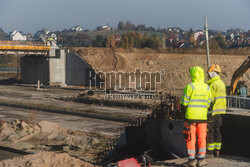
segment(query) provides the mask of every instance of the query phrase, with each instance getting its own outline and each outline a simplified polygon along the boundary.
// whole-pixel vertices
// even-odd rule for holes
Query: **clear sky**
[[[4,31],[9,32],[14,29],[33,33],[43,28],[47,28],[53,31],[67,29],[75,25],[79,25],[91,30],[95,29],[98,25],[104,25],[108,24],[116,28],[118,23],[121,20],[125,21],[129,20],[136,24],[142,23],[148,26],[159,27],[163,28],[175,26],[181,27],[185,30],[192,28],[195,30],[203,28],[203,19],[205,15],[208,17],[208,24],[210,29],[223,30],[239,27],[246,30],[250,29],[250,0],[0,0],[0,26]]]

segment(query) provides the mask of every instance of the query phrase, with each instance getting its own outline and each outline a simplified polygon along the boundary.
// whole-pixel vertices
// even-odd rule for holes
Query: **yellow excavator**
[[[231,82],[229,89],[229,93],[230,95],[234,95],[237,87],[238,82],[240,78],[241,77],[245,74],[250,67],[250,56],[248,56],[248,57],[242,64],[234,73],[232,77]]]

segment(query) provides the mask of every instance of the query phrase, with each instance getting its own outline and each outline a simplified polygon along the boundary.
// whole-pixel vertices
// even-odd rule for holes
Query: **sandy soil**
[[[110,72],[111,71],[122,71],[126,72],[135,71],[136,68],[139,68],[143,71],[147,71],[152,72],[159,71],[164,68],[165,74],[162,79],[161,89],[183,89],[190,80],[188,69],[194,66],[200,66],[206,69],[206,56],[197,54],[174,54],[158,53],[149,49],[135,49],[131,50],[117,49],[112,50],[107,48],[74,48],[74,50],[89,63],[92,67],[98,71]],[[234,71],[243,63],[247,56],[235,55],[211,55],[211,64],[215,63],[221,66],[222,72],[222,78],[226,85],[229,85]],[[248,86],[250,86],[250,71],[243,76],[242,80],[246,81]]]
[[[69,155],[65,153],[61,153],[47,152],[40,152],[40,153],[28,155],[11,159],[0,161],[0,167],[17,167],[15,166],[22,167],[68,167],[93,167],[95,166],[87,162],[82,161]]]
[[[18,120],[13,120],[15,121],[5,122],[1,121],[0,132],[0,145],[11,147],[18,149],[23,150],[30,152],[49,151],[53,151],[59,153],[65,152],[69,154],[80,158],[85,160],[94,162],[98,158],[97,154],[105,148],[107,143],[109,139],[104,136],[101,136],[96,134],[86,133],[78,131],[65,129],[54,123],[46,121],[42,121],[37,124]]]

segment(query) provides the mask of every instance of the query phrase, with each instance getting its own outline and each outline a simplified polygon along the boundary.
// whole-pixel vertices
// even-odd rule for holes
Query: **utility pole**
[[[163,49],[166,49],[166,35],[164,34],[162,38],[162,44],[163,46],[162,45]]]
[[[206,43],[207,57],[207,66],[209,70],[210,65],[210,61],[209,46],[209,42],[208,31],[207,18],[205,15],[204,19],[205,23],[204,27],[205,25],[204,29],[205,27],[205,31]]]

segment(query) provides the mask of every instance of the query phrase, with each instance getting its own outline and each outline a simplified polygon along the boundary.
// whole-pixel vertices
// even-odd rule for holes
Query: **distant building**
[[[57,46],[57,38],[56,34],[45,28],[39,31],[35,34],[35,37],[37,41],[41,41],[45,43],[46,45],[51,46]]]
[[[229,34],[230,40],[234,40],[235,35],[232,33]]]
[[[49,37],[55,39],[53,40],[57,41],[57,37],[55,33],[49,33],[48,35]]]
[[[177,41],[175,44],[175,48],[183,48],[185,44],[184,45],[184,41],[180,40],[181,41]]]
[[[201,36],[204,36],[204,31],[202,30],[198,30],[200,31],[196,31],[194,34],[194,40],[197,41],[199,37],[199,36],[203,35]]]
[[[25,36],[27,36],[27,41],[33,41],[34,39],[33,35],[30,33],[29,33]]]
[[[46,35],[47,35],[52,32],[46,28],[43,28],[42,30],[35,32],[37,33],[33,36],[36,38],[39,38],[41,34]]]
[[[168,33],[169,32],[173,32],[178,34],[183,32],[183,30],[178,27],[171,27],[167,28]]]
[[[101,26],[97,27],[98,32],[99,31],[103,31],[104,30],[108,31],[112,30],[112,27],[111,27],[107,25],[103,26]]]
[[[10,33],[10,36],[11,40],[18,41],[26,41],[27,40],[27,36],[20,31],[20,32],[16,30],[14,30],[14,31]]]
[[[84,30],[82,27],[77,25],[78,26],[75,26],[71,28],[70,29],[71,32],[83,32]]]
[[[227,32],[227,34],[231,34],[232,33],[236,35],[238,35],[244,33],[244,32],[245,31],[240,28],[236,28],[234,29],[229,29],[225,32]]]

